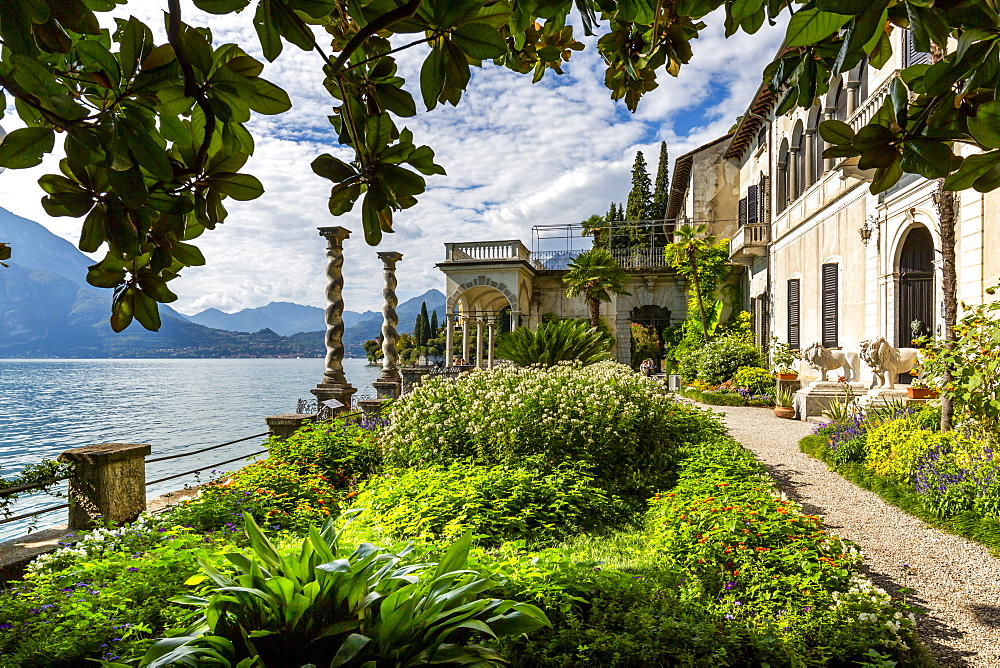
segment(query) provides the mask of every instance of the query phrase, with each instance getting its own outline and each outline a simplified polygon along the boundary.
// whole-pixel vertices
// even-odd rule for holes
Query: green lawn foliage
[[[761,352],[741,335],[721,336],[700,347],[688,349],[678,357],[678,372],[686,381],[699,380],[712,385],[717,385],[734,377],[739,370],[745,367],[765,367],[766,361]]]
[[[777,493],[761,464],[724,433],[717,416],[672,400],[655,384],[616,364],[600,365],[472,372],[453,383],[431,383],[393,406],[391,427],[374,431],[335,424],[312,425],[284,443],[271,443],[271,457],[206,488],[199,498],[130,526],[96,530],[35,563],[23,582],[0,594],[0,666],[79,666],[91,657],[112,666],[207,664],[222,666],[397,665],[416,663],[539,666],[757,665],[920,665],[926,662],[907,611],[857,573],[862,558],[855,545],[826,534],[820,522]]]

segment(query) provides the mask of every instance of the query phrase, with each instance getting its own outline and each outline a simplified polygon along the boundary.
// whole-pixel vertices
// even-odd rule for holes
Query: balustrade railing
[[[499,241],[446,243],[446,261],[493,260],[527,260],[531,257],[529,250],[518,240]]]
[[[610,253],[623,268],[636,270],[654,268],[665,268],[670,266],[665,257],[665,247],[652,247],[611,249]],[[571,261],[585,251],[582,250],[572,250],[568,251],[536,251],[531,254],[532,262],[536,269],[550,271],[567,270]]]
[[[848,119],[846,122],[857,132],[861,128],[868,124],[889,95],[889,91],[891,84],[898,76],[898,69],[869,95]]]
[[[770,240],[770,225],[764,224],[748,224],[742,226],[730,241],[730,258],[734,257],[746,249],[751,248],[761,248],[766,247]]]

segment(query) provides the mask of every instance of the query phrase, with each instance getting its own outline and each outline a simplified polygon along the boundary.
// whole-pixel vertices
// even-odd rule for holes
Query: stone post
[[[520,311],[511,310],[510,315],[510,331],[513,331],[517,329],[519,325],[520,315]]]
[[[334,399],[342,403],[344,407],[331,411],[335,413],[345,410],[350,410],[353,396],[357,391],[346,379],[343,369],[344,346],[342,341],[344,326],[342,317],[344,306],[342,295],[344,282],[342,270],[344,262],[343,241],[349,237],[350,231],[342,227],[320,227],[319,234],[327,239],[327,264],[326,273],[328,281],[326,292],[327,304],[325,319],[327,327],[325,338],[327,353],[325,363],[326,367],[322,381],[311,391],[316,397],[318,402]]]
[[[494,365],[494,341],[495,323],[491,321],[488,324],[488,347],[487,368],[493,369]]]
[[[445,355],[445,367],[447,368],[453,366],[453,355],[454,321],[454,314],[450,313],[446,313],[445,318],[445,332],[446,336]]]
[[[145,475],[145,456],[150,454],[151,448],[149,444],[102,443],[64,451],[58,458],[62,461],[74,464],[74,472],[69,481],[69,494],[70,498],[69,521],[70,528],[81,529],[99,525],[103,520],[119,524],[134,521],[146,508]]]
[[[281,440],[285,440],[293,434],[306,423],[314,422],[317,416],[316,414],[285,414],[269,416],[264,419],[271,435],[276,437]]]
[[[849,118],[857,109],[858,105],[858,90],[860,86],[860,80],[851,80],[849,79],[846,86],[847,96],[847,114]]]
[[[467,315],[462,315],[462,329],[463,335],[462,354],[463,364],[468,365],[471,356],[470,349],[471,351],[470,320]]]
[[[798,146],[793,146],[789,148],[789,154],[788,167],[790,192],[788,194],[790,203],[799,197],[803,193],[803,188],[800,182],[798,164],[800,158]]]
[[[382,347],[383,353],[383,370],[378,379],[373,383],[378,399],[397,399],[400,395],[400,387],[401,379],[398,367],[399,356],[397,350],[398,334],[396,328],[398,321],[396,310],[398,303],[396,294],[397,280],[395,274],[396,263],[404,256],[397,252],[379,252],[378,256],[383,262],[384,285],[383,294],[384,301],[383,308]]]
[[[483,339],[482,332],[483,334],[482,320],[476,320],[476,368],[484,368],[483,359]]]

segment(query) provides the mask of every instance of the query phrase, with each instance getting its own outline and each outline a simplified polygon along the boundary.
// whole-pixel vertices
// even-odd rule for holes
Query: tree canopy
[[[917,50],[946,49],[952,37],[958,47],[935,64],[906,67],[868,126],[857,131],[835,120],[820,126],[831,156],[859,157],[859,167],[876,168],[872,192],[888,189],[906,172],[947,179],[947,188],[987,191],[1000,187],[1000,101],[995,97],[1000,75],[1000,18],[993,3],[982,0],[934,3],[923,0],[682,0],[668,3],[644,0],[192,0],[198,8],[216,15],[250,10],[264,58],[274,62],[288,46],[321,54],[315,82],[330,93],[335,112],[329,117],[340,144],[354,152],[350,161],[323,154],[311,163],[316,174],[332,182],[328,209],[339,216],[360,203],[365,239],[374,246],[392,228],[394,212],[414,206],[429,175],[444,174],[430,149],[398,122],[417,113],[416,103],[397,71],[394,53],[423,44],[427,50],[418,82],[424,108],[459,103],[475,68],[488,61],[539,80],[548,72],[559,74],[573,52],[584,48],[566,19],[575,10],[586,33],[601,32],[597,47],[606,65],[604,84],[634,112],[643,94],[655,88],[663,71],[673,76],[692,58],[692,45],[709,13],[724,6],[727,35],[755,32],[784,13],[791,14],[781,53],[763,72],[766,83],[781,96],[777,112],[812,104],[828,90],[831,80],[867,58],[877,68],[889,62],[892,30],[910,29]],[[60,138],[66,153],[59,172],[40,178],[49,215],[82,218],[81,250],[106,253],[86,276],[92,285],[114,289],[111,324],[119,332],[135,319],[151,330],[159,327],[157,304],[177,299],[167,285],[186,267],[205,263],[193,240],[227,219],[226,199],[251,200],[264,193],[260,180],[242,170],[255,145],[245,126],[252,113],[278,114],[290,108],[286,93],[262,76],[264,66],[238,44],[214,44],[210,30],[184,22],[179,0],[166,0],[167,43],[157,44],[149,27],[136,19],[115,19],[113,29],[102,28],[98,16],[126,0],[0,0],[0,113],[11,95],[25,128],[12,131],[0,145],[0,167],[23,168],[37,166]],[[959,145],[982,150],[963,159]]]

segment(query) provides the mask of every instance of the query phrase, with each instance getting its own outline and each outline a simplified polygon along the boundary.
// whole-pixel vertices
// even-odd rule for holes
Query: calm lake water
[[[309,391],[322,379],[324,359],[305,359],[8,360],[0,360],[0,477],[9,478],[25,465],[56,456],[64,450],[102,442],[150,443],[153,457],[189,451],[265,432],[265,416],[296,412],[298,399],[313,399]],[[260,450],[263,437],[193,456],[147,465],[147,481],[204,466],[203,481],[215,463]],[[371,386],[381,368],[367,366],[367,359],[344,360],[345,375],[358,392],[354,399],[375,394]],[[65,499],[36,494],[18,501],[14,515],[65,502]],[[146,488],[151,496],[178,489],[197,480],[193,474]],[[0,524],[0,540],[23,534],[28,522]],[[66,509],[38,517],[39,528],[66,522]],[[244,464],[240,461],[219,468],[232,470]]]

